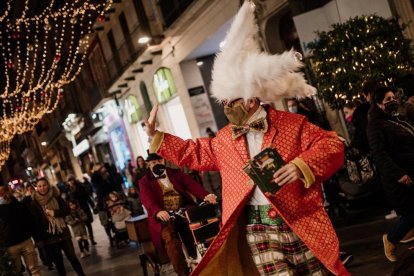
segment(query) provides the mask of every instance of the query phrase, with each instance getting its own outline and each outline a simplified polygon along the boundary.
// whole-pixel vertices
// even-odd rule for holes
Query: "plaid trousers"
[[[265,205],[261,206],[247,206],[247,220],[246,233],[249,246],[252,252],[252,256],[258,270],[261,275],[279,275],[277,276],[304,275],[321,276],[330,274],[328,270],[322,265],[309,249],[287,225],[280,216],[275,216],[269,217],[269,213],[272,209],[272,205]]]

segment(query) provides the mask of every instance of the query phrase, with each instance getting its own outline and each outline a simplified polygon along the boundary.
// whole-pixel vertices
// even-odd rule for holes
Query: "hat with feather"
[[[219,101],[230,101],[239,98],[247,99],[255,97],[268,102],[279,100],[283,98],[303,98],[316,94],[316,89],[307,83],[302,73],[298,71],[304,66],[297,57],[297,53],[293,50],[287,51],[281,54],[271,55],[262,51],[258,41],[259,30],[255,20],[254,12],[255,6],[251,1],[245,1],[235,17],[230,29],[227,34],[225,40],[225,44],[217,55],[213,66],[211,90],[213,96]]]

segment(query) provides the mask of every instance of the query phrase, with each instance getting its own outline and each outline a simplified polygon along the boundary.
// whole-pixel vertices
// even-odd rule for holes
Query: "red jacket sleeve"
[[[324,181],[330,177],[343,165],[344,159],[344,145],[339,139],[336,133],[332,131],[326,131],[308,122],[307,119],[304,119],[301,130],[301,148],[303,152],[297,157],[301,159],[307,164],[312,171],[316,179],[320,181]]]
[[[181,167],[186,167],[194,170],[205,171],[218,170],[216,158],[214,152],[214,143],[216,143],[215,138],[201,138],[194,140],[185,140],[170,134],[165,133],[162,141],[157,153],[166,159]]]
[[[140,191],[140,198],[142,203],[146,209],[148,213],[148,215],[154,218],[155,218],[158,212],[163,210],[162,206],[159,205],[156,197],[153,191],[149,186],[149,183],[145,181],[145,177],[139,181]]]

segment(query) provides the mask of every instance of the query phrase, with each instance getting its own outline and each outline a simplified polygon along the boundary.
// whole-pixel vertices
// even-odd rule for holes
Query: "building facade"
[[[210,95],[211,71],[215,54],[220,50],[220,46],[242,1],[236,0],[124,0],[115,2],[113,6],[95,25],[95,31],[84,67],[76,80],[65,88],[64,96],[57,110],[38,125],[34,132],[19,139],[25,146],[15,158],[22,158],[23,162],[12,162],[5,177],[13,176],[15,163],[19,163],[25,172],[29,166],[34,174],[47,176],[56,183],[65,179],[68,174],[74,174],[80,179],[84,173],[90,173],[93,163],[102,162],[113,164],[123,173],[129,160],[133,161],[139,156],[147,156],[148,142],[144,124],[152,107],[159,103],[158,128],[185,138],[205,137],[207,128],[217,131],[227,123],[221,107]],[[344,6],[344,0],[327,1],[323,0],[308,1],[304,0],[257,0],[257,15],[264,49],[273,54],[292,48],[302,52],[301,41],[294,21],[297,16],[331,5]],[[397,0],[393,1],[381,1],[392,15],[399,15],[403,23],[414,19],[411,0]],[[346,133],[340,112],[330,110],[315,98],[314,104],[319,112],[326,114],[334,130],[346,137]],[[411,24],[406,31],[406,37],[414,39],[414,28]],[[286,104],[282,101],[272,103],[277,109],[286,109]]]

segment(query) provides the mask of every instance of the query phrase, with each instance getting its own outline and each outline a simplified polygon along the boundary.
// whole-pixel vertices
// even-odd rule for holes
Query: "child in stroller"
[[[114,233],[114,237],[113,237],[117,247],[120,248],[122,243],[128,244],[129,242],[125,221],[131,218],[131,212],[125,208],[126,204],[124,198],[125,196],[120,194],[114,191],[109,194],[108,199],[106,203],[108,211],[110,214],[111,219],[112,229]]]

